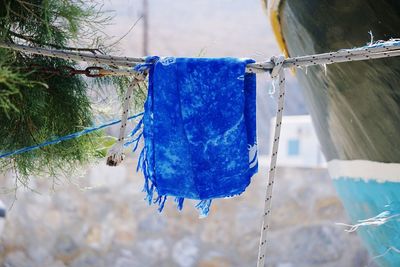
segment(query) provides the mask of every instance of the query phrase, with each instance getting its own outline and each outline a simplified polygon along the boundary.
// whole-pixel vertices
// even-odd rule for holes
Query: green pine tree
[[[76,63],[66,60],[26,54],[5,49],[0,49],[0,152],[12,151],[20,148],[37,144],[54,137],[66,135],[83,129],[92,124],[93,113],[87,91],[88,86],[84,78],[79,76],[57,75],[41,72],[39,68],[59,68],[65,66],[76,67]],[[102,47],[102,35],[100,28],[112,18],[101,11],[101,2],[78,0],[0,0],[0,40],[11,43],[20,43],[40,47],[98,52],[95,48]],[[104,151],[97,149],[103,141],[102,133],[95,133],[6,159],[0,160],[0,170],[4,171],[10,168],[14,168],[22,178],[31,175],[53,175],[87,162],[94,158],[105,156]],[[109,82],[121,85],[126,85],[127,79],[103,79],[100,83]]]

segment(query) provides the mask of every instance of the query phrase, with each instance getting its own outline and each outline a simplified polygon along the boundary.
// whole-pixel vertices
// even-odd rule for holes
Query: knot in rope
[[[135,71],[140,72],[142,73],[146,71],[161,58],[157,57],[159,56],[149,56],[145,58],[145,62],[137,65],[133,68]]]
[[[272,79],[276,79],[281,73],[281,72],[283,69],[283,64],[285,61],[285,57],[282,55],[278,56],[272,56],[270,60],[270,62],[274,64],[273,68],[271,70],[270,74]]]
[[[137,72],[137,74],[136,72],[134,76],[133,74],[133,80],[136,82],[143,82],[145,81],[147,76],[145,72]]]

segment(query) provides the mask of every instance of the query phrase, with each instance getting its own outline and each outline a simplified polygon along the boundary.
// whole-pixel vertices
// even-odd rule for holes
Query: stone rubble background
[[[147,266],[210,267],[255,266],[256,261],[267,168],[263,165],[246,192],[239,197],[214,201],[210,215],[204,219],[199,219],[193,202],[187,201],[182,212],[177,211],[172,200],[167,201],[166,209],[160,215],[154,206],[148,206],[144,200],[142,175],[135,172],[136,160],[128,159],[121,167],[109,168],[102,162],[89,168],[86,175],[78,179],[56,180],[55,191],[52,190],[52,183],[45,179],[33,179],[30,184],[31,190],[19,188],[15,202],[13,194],[0,194],[1,198],[8,208],[13,205],[8,212],[5,226],[0,245],[0,266],[9,267],[140,267]],[[276,186],[274,190],[273,213],[268,243],[268,266],[277,267],[347,267],[373,267],[366,250],[362,247],[356,234],[345,233],[342,227],[335,225],[335,222],[348,222],[325,169],[306,169],[280,168],[277,173]],[[14,179],[9,176],[1,178],[1,186],[10,188],[14,187]]]

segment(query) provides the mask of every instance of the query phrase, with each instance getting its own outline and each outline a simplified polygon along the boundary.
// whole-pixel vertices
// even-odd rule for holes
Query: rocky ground
[[[71,177],[67,180],[56,181],[55,192],[51,191],[51,181],[36,178],[30,183],[31,190],[19,189],[15,203],[13,194],[2,194],[1,198],[7,207],[13,206],[8,212],[0,247],[0,261],[4,267],[137,267],[150,266],[207,267],[255,266],[264,196],[264,186],[266,182],[265,168],[261,168],[262,175],[255,176],[248,190],[239,197],[214,201],[208,218],[200,219],[192,203],[187,202],[182,212],[177,211],[171,200],[162,214],[158,213],[155,206],[148,207],[143,199],[145,194],[141,192],[143,178],[134,171],[136,163],[129,158],[122,167],[110,168],[101,163],[88,169],[87,174],[78,179]],[[282,169],[278,170],[274,193],[273,212],[267,258],[270,267],[350,266],[355,267],[372,266],[366,251],[355,234],[347,234],[334,222],[347,222],[342,206],[336,196],[325,169]],[[11,177],[2,177],[0,186],[9,187],[15,182]]]

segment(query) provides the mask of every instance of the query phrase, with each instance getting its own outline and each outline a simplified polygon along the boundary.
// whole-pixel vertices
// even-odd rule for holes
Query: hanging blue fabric
[[[245,73],[246,65],[255,61],[248,59],[222,58],[158,58],[151,57],[152,64],[146,63],[149,68],[149,79],[148,92],[143,119],[144,148],[140,154],[138,168],[145,174],[145,189],[149,203],[158,203],[160,212],[168,196],[174,197],[180,210],[183,206],[184,198],[200,200],[198,207],[202,216],[207,216],[212,199],[229,197],[241,194],[249,184],[252,176],[256,173],[258,168],[256,138],[256,83],[255,74]],[[139,127],[131,135],[135,135]]]

